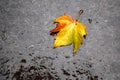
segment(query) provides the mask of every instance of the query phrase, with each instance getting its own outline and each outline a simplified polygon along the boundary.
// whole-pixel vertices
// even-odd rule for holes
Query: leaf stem
[[[82,8],[78,13],[78,15],[76,19],[77,21],[80,17],[80,16],[83,12]]]

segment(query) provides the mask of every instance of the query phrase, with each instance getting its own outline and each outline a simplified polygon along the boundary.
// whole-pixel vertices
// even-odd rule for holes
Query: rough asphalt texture
[[[0,0],[0,80],[120,80],[120,0]],[[54,36],[51,36],[49,31],[55,27],[55,24],[53,24],[53,20],[57,17],[65,13],[69,14],[75,18],[77,14],[80,9],[84,9],[84,14],[82,14],[79,20],[84,23],[87,27],[88,35],[83,44],[79,49],[75,56],[72,55],[72,51],[73,47],[72,45],[63,47],[59,47],[53,50],[52,46],[54,41]]]

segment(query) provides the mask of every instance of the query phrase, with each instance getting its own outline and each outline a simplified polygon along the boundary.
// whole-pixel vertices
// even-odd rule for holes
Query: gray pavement
[[[0,80],[120,80],[120,0],[0,0]],[[59,47],[55,49],[52,48],[54,40],[54,36],[51,36],[49,31],[56,26],[53,22],[55,18],[65,13],[69,14],[75,18],[77,14],[80,9],[83,9],[84,11],[79,20],[84,23],[87,27],[88,36],[87,37],[82,45],[74,56],[72,55],[73,45],[63,47]]]

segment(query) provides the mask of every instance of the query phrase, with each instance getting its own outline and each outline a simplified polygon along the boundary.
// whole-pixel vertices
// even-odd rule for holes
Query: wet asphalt
[[[0,0],[0,80],[120,80],[120,0]],[[54,28],[57,24],[53,24],[53,20],[62,14],[67,13],[76,19],[77,14],[80,9],[83,9],[84,11],[79,20],[87,26],[87,30],[88,34],[82,45],[73,57],[72,51],[73,49],[73,45],[63,47],[59,47],[55,49],[52,48],[54,40],[54,35],[50,35],[50,30]]]

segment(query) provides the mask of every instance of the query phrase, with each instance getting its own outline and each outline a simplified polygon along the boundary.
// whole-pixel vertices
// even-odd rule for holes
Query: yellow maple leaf
[[[74,53],[76,53],[78,49],[82,43],[84,39],[84,36],[88,35],[87,34],[86,30],[86,26],[82,23],[77,20],[78,19],[73,19],[72,17],[67,14],[63,14],[65,15],[62,15],[54,20],[55,23],[57,23],[57,25],[54,29],[49,32],[54,33],[58,32],[56,36],[55,37],[55,41],[53,47],[55,48],[59,46],[64,46],[68,45],[73,44],[74,47],[73,52]],[[79,19],[79,17],[83,12],[83,10],[80,10],[78,17]]]

